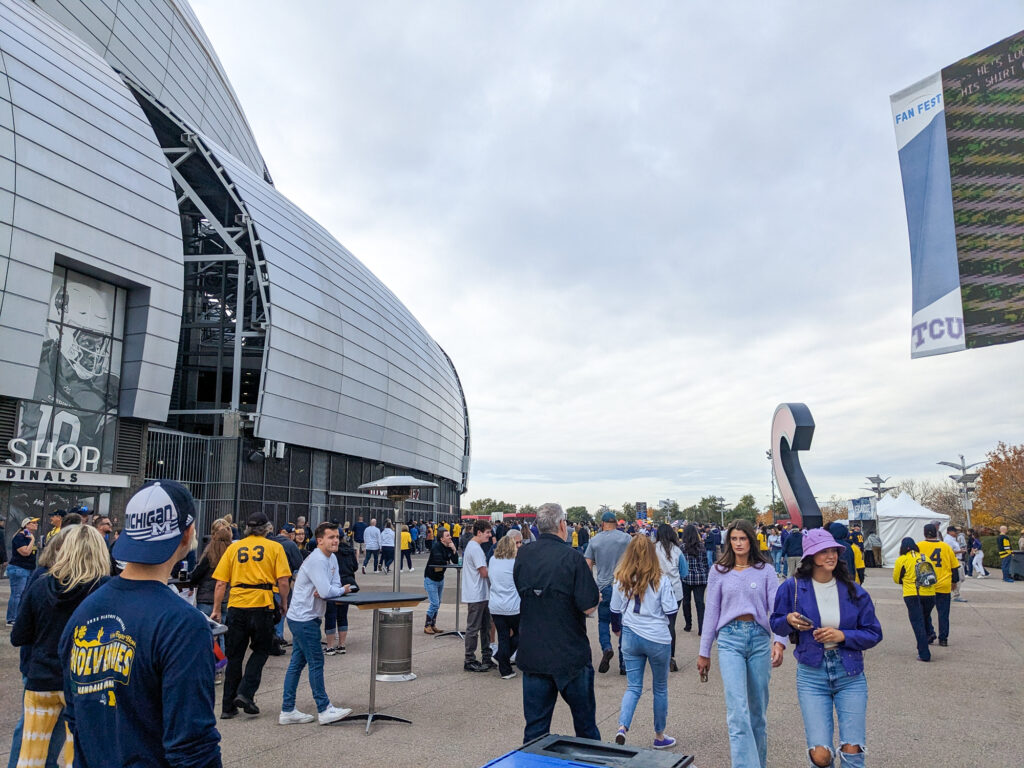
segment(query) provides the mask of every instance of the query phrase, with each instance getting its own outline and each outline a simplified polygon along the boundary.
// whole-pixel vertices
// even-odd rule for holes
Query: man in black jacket
[[[584,557],[566,544],[568,530],[564,511],[560,505],[547,503],[537,510],[538,541],[520,549],[513,571],[514,582],[521,597],[520,626],[520,643],[517,654],[517,665],[523,674],[524,743],[550,732],[551,719],[557,698],[561,696],[571,708],[576,736],[599,740],[590,643],[587,635],[586,618],[598,608],[600,593]]]

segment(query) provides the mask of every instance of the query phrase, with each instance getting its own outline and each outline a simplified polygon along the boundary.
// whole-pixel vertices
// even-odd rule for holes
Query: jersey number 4
[[[239,563],[244,563],[250,560],[249,547],[240,547],[237,551],[237,559]],[[253,554],[251,559],[255,562],[261,561],[264,556],[264,546],[255,546],[253,549]]]
[[[930,555],[929,558],[934,564],[935,568],[938,569],[942,567],[942,562],[941,551],[939,548],[935,548]]]

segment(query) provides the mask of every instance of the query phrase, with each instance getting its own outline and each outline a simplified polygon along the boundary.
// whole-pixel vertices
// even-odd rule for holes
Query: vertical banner
[[[890,97],[904,191],[912,265],[912,297],[911,354],[914,358],[1024,339],[1024,31],[1007,38]]]
[[[896,133],[909,233],[912,270],[911,358],[964,350],[965,344],[959,275],[941,76],[936,74],[892,96],[891,102]]]

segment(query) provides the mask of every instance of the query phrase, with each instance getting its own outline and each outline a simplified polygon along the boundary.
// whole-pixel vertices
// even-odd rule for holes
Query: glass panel
[[[314,451],[313,456],[312,481],[311,487],[315,489],[329,489],[329,475],[330,455],[321,451]]]
[[[123,339],[124,335],[124,321],[126,306],[126,290],[122,288],[116,288],[116,296],[114,316],[113,327],[112,331],[115,338],[119,339]]]
[[[291,446],[290,451],[291,455],[290,484],[293,488],[309,489],[310,485],[310,475],[311,453],[309,449],[302,448]]]
[[[342,491],[346,490],[346,457],[339,455],[331,455],[331,481],[330,490],[337,491]]]
[[[63,323],[100,334],[111,334],[113,330],[115,291],[114,286],[72,271],[68,271],[65,287],[65,301]]]
[[[119,390],[123,351],[123,343],[119,341],[114,341],[111,346],[110,363],[110,372],[108,381],[107,396],[107,407],[110,409],[116,409],[119,402]]]
[[[63,311],[67,298],[64,292],[65,270],[61,267],[56,267],[53,275],[51,287],[50,298],[48,313],[48,320],[55,322],[61,322]]]
[[[57,363],[59,358],[60,340],[60,326],[48,321],[46,329],[47,338],[42,343],[34,395],[35,399],[52,402],[55,394]]]
[[[97,410],[106,410],[112,406],[108,401],[107,384],[111,361],[112,340],[108,337],[64,326],[60,342],[60,364],[57,375],[58,399],[80,409]]]

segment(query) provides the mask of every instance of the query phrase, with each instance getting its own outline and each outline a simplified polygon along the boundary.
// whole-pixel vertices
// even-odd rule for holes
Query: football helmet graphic
[[[54,323],[48,323],[48,335],[54,342],[58,342],[61,355],[81,379],[88,380],[105,374],[109,369],[111,346],[111,321],[109,304],[94,287],[68,279],[66,285],[59,287],[54,293],[53,300],[54,308],[63,313],[64,330],[62,336]]]

